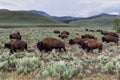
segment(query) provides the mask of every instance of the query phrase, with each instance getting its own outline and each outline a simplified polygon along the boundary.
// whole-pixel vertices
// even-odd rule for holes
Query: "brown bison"
[[[73,38],[75,39],[70,39],[69,42],[69,44],[73,45],[74,44],[79,44],[81,40],[80,38]]]
[[[60,32],[62,33],[58,36],[61,37],[63,39],[67,38],[70,33],[66,31],[62,31],[64,32]]]
[[[83,39],[82,44],[81,42],[81,46],[82,48],[87,50],[87,52],[93,52],[93,49],[99,49],[99,52],[102,52],[102,45],[103,47],[102,42],[92,39]]]
[[[16,52],[16,50],[22,50],[26,49],[27,51],[27,43],[24,41],[23,41],[16,39],[11,39],[11,41],[7,43],[5,43],[4,48],[9,48],[10,49],[10,53]]]
[[[83,34],[81,38],[88,38],[97,40],[97,37],[94,36],[89,34],[85,34],[84,36]]]
[[[37,47],[40,51],[45,50],[46,52],[51,51],[53,50],[51,49],[59,49],[59,53],[60,52],[62,48],[65,52],[66,51],[65,46],[65,44],[61,41],[50,37],[46,37],[48,38],[45,38],[41,41],[37,43]]]
[[[106,36],[102,37],[102,41],[105,42],[109,43],[107,42],[113,42],[118,44],[119,39],[120,38],[109,35],[104,35]]]
[[[53,33],[59,34],[61,32],[58,30],[54,30]]]
[[[61,32],[61,34],[65,34],[69,35],[70,33],[66,31],[62,31],[64,32]]]
[[[97,31],[99,32],[103,35],[110,35],[115,37],[119,37],[117,33],[115,32],[111,32],[100,30]]]
[[[60,34],[59,37],[61,37],[63,39],[67,38],[69,36],[66,34]]]
[[[10,36],[10,39],[17,39],[21,40],[21,37],[20,32],[15,33],[11,34],[10,34],[9,38]]]

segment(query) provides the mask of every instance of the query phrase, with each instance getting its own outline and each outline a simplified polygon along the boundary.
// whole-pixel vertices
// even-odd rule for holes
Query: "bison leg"
[[[99,48],[99,53],[103,52],[102,51],[102,48]]]
[[[63,49],[66,53],[66,48],[64,47],[63,48]]]
[[[13,51],[14,50],[10,49],[10,53],[13,53]]]

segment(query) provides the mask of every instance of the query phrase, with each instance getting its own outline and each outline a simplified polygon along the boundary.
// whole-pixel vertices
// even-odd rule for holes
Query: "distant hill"
[[[69,23],[69,22],[77,20],[82,19],[81,17],[77,17],[65,16],[62,17],[52,16],[52,18],[62,22]]]
[[[44,16],[50,18],[63,22],[68,23],[71,21],[77,20],[82,18],[78,17],[65,16],[60,17],[56,16],[52,16],[45,12],[41,11],[34,10],[30,10],[30,12]]]
[[[41,15],[47,17],[52,17],[50,15],[45,12],[41,11],[34,10],[30,10],[30,12]]]
[[[26,25],[24,24],[33,25],[48,24],[65,24],[61,22],[51,18],[46,17],[42,15],[33,13],[32,12],[24,11],[13,11],[1,9],[0,12],[0,25],[24,25],[22,24]]]
[[[103,13],[98,15],[97,15],[86,18],[85,18],[78,20],[72,21],[68,24],[70,25],[78,27],[113,27],[114,25],[113,21],[115,17],[116,19],[117,15],[112,15]]]

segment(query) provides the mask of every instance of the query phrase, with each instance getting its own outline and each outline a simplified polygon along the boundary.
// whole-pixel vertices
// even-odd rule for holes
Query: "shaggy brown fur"
[[[102,45],[103,47],[102,42],[92,39],[85,39],[81,44],[81,46],[82,48],[87,50],[87,52],[91,52],[89,51],[93,52],[93,49],[97,49],[98,48],[100,53],[101,51],[102,53]]]
[[[73,38],[75,39],[70,39],[69,42],[69,44],[73,45],[74,44],[79,44],[81,40],[79,39],[81,38]]]
[[[81,38],[88,38],[97,40],[97,37],[94,36],[89,34],[85,34],[84,36],[83,34]]]
[[[10,39],[17,39],[21,40],[21,37],[20,32],[15,33],[11,34],[10,34],[9,38],[10,36]]]
[[[118,44],[119,39],[120,38],[109,35],[104,35],[106,36],[102,37],[102,41],[105,42],[113,42]]]
[[[5,43],[4,48],[9,48],[10,49],[10,53],[16,52],[16,50],[22,50],[26,49],[27,51],[27,43],[24,41],[19,40],[15,39],[11,39],[11,41],[7,43]]]
[[[46,38],[45,38],[41,41],[37,43],[37,47],[40,51],[45,50],[46,52],[51,51],[53,50],[51,49],[59,49],[59,53],[60,52],[62,48],[65,52],[66,51],[65,46],[65,44],[61,41],[54,38],[48,37]]]

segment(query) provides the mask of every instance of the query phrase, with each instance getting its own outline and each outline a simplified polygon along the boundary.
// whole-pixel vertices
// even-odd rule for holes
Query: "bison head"
[[[70,45],[74,44],[74,41],[72,39],[70,39],[69,44],[72,44]]]
[[[41,41],[37,43],[37,47],[41,52],[43,49],[42,45],[43,47],[43,41],[42,43]]]
[[[10,50],[11,44],[9,43],[5,43],[4,48],[5,50],[5,48],[9,48]]]

